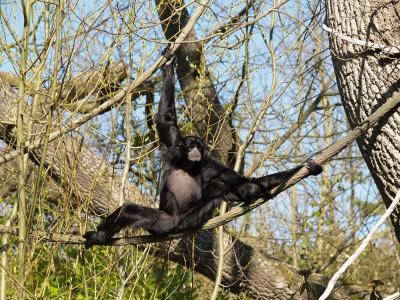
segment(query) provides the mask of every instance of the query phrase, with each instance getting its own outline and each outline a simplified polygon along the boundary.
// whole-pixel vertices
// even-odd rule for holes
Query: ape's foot
[[[171,50],[170,47],[166,47],[166,48],[162,50],[162,54],[167,60],[166,65],[170,65],[173,62],[174,58],[174,54]]]
[[[111,237],[104,231],[88,231],[90,232],[86,232],[83,236],[86,240],[85,245],[86,250],[94,245],[104,245],[109,243],[111,239]]]
[[[314,161],[315,160],[310,159],[308,160],[307,160],[305,164],[306,168],[310,171],[310,174],[316,176],[314,175],[319,175],[322,171],[323,170],[322,166]]]

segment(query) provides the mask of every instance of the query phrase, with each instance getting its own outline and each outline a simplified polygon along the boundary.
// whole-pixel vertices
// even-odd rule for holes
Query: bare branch
[[[400,189],[396,195],[395,199],[392,202],[390,206],[381,217],[371,230],[367,236],[362,242],[361,244],[353,254],[346,261],[333,276],[329,282],[326,289],[319,299],[319,300],[323,300],[327,299],[332,292],[333,288],[334,288],[336,283],[345,272],[350,265],[360,256],[367,246],[374,235],[380,227],[392,213],[400,201]]]

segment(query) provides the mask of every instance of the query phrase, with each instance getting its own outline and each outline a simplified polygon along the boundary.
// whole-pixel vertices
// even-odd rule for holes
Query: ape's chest
[[[178,203],[182,204],[186,203],[190,203],[190,202],[199,200],[201,197],[201,181],[199,177],[192,175],[181,169],[172,169],[168,176],[168,183],[167,181],[169,192],[173,193]]]

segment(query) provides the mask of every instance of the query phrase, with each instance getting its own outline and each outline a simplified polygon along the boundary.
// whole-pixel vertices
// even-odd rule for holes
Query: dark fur
[[[282,183],[304,166],[302,165],[289,170],[257,178],[246,178],[206,154],[206,146],[200,138],[192,136],[182,137],[177,123],[174,92],[175,78],[172,59],[163,68],[164,83],[159,104],[159,110],[156,116],[156,122],[159,138],[161,155],[164,163],[161,180],[159,209],[150,208],[132,203],[125,204],[112,213],[98,227],[96,232],[86,232],[86,248],[96,244],[107,244],[114,235],[123,228],[129,226],[137,228],[142,228],[155,235],[161,235],[199,229],[212,217],[213,210],[220,205],[222,200],[229,202],[243,202],[248,203],[258,198],[271,199],[270,190]],[[322,171],[321,166],[309,160],[306,165],[314,176]],[[189,160],[190,153],[201,154],[201,160]]]

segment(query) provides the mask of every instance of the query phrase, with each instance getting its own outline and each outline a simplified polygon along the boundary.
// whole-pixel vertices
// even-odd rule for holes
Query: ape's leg
[[[143,228],[154,235],[165,235],[171,233],[178,233],[190,230],[195,230],[199,229],[211,218],[214,208],[218,207],[221,203],[221,198],[216,198],[202,203],[194,207],[187,212],[181,215],[172,216],[163,211],[156,209],[141,206],[134,204],[126,204],[119,208],[110,215],[98,226],[97,231],[89,231],[83,236],[86,240],[85,247],[89,248],[94,245],[103,245],[109,243],[113,235],[125,227]]]
[[[110,215],[98,226],[97,231],[90,231],[85,233],[84,237],[86,240],[85,246],[87,248],[97,244],[106,244],[111,240],[112,236],[125,227],[142,228],[154,234],[159,235],[171,232],[178,222],[178,218],[174,216],[171,216],[164,212],[157,209],[146,207],[131,203],[129,203],[120,207]]]
[[[305,163],[305,165],[301,165],[291,169],[257,178],[246,179],[243,183],[238,184],[227,196],[227,201],[238,201],[247,203],[259,198],[263,198],[268,199],[272,198],[271,194],[269,193],[271,190],[287,180],[304,166],[310,170],[310,175],[317,175],[321,173],[322,169],[321,165],[317,164],[312,160],[310,160]]]
[[[196,230],[201,228],[212,216],[213,212],[215,208],[221,206],[222,198],[217,198],[207,202],[203,202],[202,204],[196,206],[186,213],[179,217],[179,222],[173,231],[176,233],[178,232],[182,232],[190,230]]]

